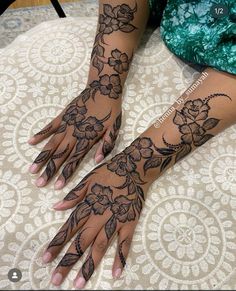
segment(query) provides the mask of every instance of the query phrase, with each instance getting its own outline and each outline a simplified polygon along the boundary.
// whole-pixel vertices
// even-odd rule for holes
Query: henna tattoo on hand
[[[119,245],[118,248],[118,252],[119,258],[123,268],[124,268],[126,264],[126,260],[124,254],[123,256],[122,248],[124,241],[125,243],[125,238]]]
[[[121,124],[122,112],[121,112],[116,119],[115,123],[113,125],[113,131],[110,132],[109,135],[111,142],[104,141],[102,149],[103,156],[106,157],[113,149],[115,145],[115,142],[117,138],[119,130],[121,126]]]
[[[50,124],[47,128],[40,131],[33,136],[42,135],[43,135],[47,133],[51,130],[52,126],[52,124]]]
[[[69,149],[69,144],[67,144],[67,146],[62,152],[55,154],[53,154],[45,170],[46,171],[47,181],[52,178],[52,177],[56,172],[56,167],[55,160],[61,158]]]
[[[42,151],[34,161],[33,163],[38,164],[43,162],[47,160],[48,160],[48,159],[50,156],[52,150],[44,150],[46,151]]]
[[[63,167],[62,175],[66,182],[69,179],[75,170],[75,169],[82,160],[85,155],[87,152],[91,147],[99,138],[104,128],[104,127],[103,123],[109,119],[111,115],[111,111],[110,113],[106,115],[103,119],[99,120],[95,117],[91,117],[91,116],[85,119],[83,119],[79,122],[74,124],[74,131],[72,135],[77,138],[77,141],[75,153],[73,155],[70,160],[64,168]]]
[[[110,186],[106,186],[96,183],[91,187],[91,192],[87,194],[83,202],[79,203],[75,210],[72,212],[65,225],[66,225],[64,229],[59,232],[50,243],[48,248],[64,244],[73,232],[75,227],[77,227],[79,222],[83,219],[88,217],[92,213],[95,215],[103,215],[106,210],[109,209],[112,215],[106,223],[105,228],[106,235],[108,240],[112,237],[117,227],[117,221],[124,223],[130,221],[135,220],[136,216],[140,216],[141,211],[143,202],[138,195],[132,195],[132,197],[125,195],[121,195],[114,197],[114,193]],[[78,247],[77,251],[79,255],[78,249],[79,251],[82,247]],[[66,264],[69,264],[67,257]],[[75,258],[73,257],[71,260]]]
[[[92,274],[93,274],[95,267],[94,262],[92,256],[92,254],[90,254],[88,258],[85,262],[82,267],[82,273],[85,280],[88,281]]]

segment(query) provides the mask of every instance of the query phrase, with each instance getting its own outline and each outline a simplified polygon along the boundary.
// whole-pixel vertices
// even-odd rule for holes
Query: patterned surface
[[[19,37],[8,47],[1,51],[0,66],[0,123],[2,140],[0,151],[0,253],[1,257],[0,272],[0,289],[56,289],[49,285],[50,273],[62,256],[52,263],[46,266],[42,264],[41,255],[44,248],[71,212],[57,212],[51,209],[52,204],[64,197],[75,184],[94,166],[93,157],[95,149],[90,152],[73,178],[63,190],[54,191],[53,186],[55,179],[45,188],[38,189],[34,184],[36,177],[28,173],[27,169],[47,141],[35,146],[29,146],[26,141],[60,112],[62,108],[84,88],[88,71],[90,54],[95,33],[96,17],[58,19],[43,23]],[[127,262],[127,267],[120,280],[113,281],[111,273],[111,268],[115,252],[116,242],[110,247],[105,257],[86,287],[88,289],[227,289],[236,289],[235,259],[236,255],[236,150],[234,142],[236,137],[236,127],[233,126],[204,145],[167,172],[152,185],[136,231]],[[160,116],[174,101],[198,76],[199,72],[177,58],[166,48],[161,39],[159,28],[154,31],[148,30],[144,37],[140,48],[134,57],[124,92],[123,110],[124,114],[121,131],[113,153],[118,153]],[[7,279],[8,270],[14,267],[20,268],[24,275],[19,283],[10,283]],[[77,263],[60,289],[72,289],[72,282],[82,262]]]
[[[26,8],[12,9],[7,9],[4,13],[0,18],[0,48],[2,48],[9,44],[19,35],[40,23],[49,20],[58,19],[58,15],[52,5],[48,5],[44,6],[38,6]],[[64,11],[67,16],[76,17],[92,16],[96,16],[98,12],[98,1],[92,0],[76,0],[76,2],[69,3],[65,3],[61,5]]]

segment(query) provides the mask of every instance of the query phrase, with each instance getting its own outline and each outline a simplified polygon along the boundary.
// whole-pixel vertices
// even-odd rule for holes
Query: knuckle
[[[94,247],[95,251],[102,253],[105,252],[105,251],[107,247],[107,242],[104,238],[104,240],[99,240],[99,241],[94,243]]]
[[[132,242],[132,238],[131,237],[127,237],[124,241],[124,246],[126,247],[130,247],[130,246]]]

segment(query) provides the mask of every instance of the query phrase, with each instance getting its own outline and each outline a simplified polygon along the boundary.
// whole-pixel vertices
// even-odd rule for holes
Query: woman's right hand
[[[95,158],[96,163],[101,162],[113,149],[121,123],[121,99],[120,94],[122,90],[120,83],[120,77],[116,73],[110,76],[106,75],[101,76],[98,80],[92,81],[81,94],[70,102],[62,112],[41,130],[37,133],[28,141],[31,145],[35,145],[47,138],[51,136],[50,140],[44,147],[40,153],[36,158],[30,168],[30,173],[38,173],[40,169],[46,165],[45,169],[36,182],[37,187],[45,186],[63,164],[62,171],[55,184],[55,189],[61,189],[69,180],[84,157],[96,142],[102,140],[96,151]]]

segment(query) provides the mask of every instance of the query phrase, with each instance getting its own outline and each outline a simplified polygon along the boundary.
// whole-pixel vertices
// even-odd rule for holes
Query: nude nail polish
[[[38,165],[37,164],[33,164],[29,167],[29,171],[32,173],[35,173],[37,169]]]
[[[121,269],[119,268],[117,269],[116,269],[114,273],[114,277],[118,279],[121,275]]]
[[[51,259],[52,257],[51,253],[47,252],[43,255],[42,259],[44,263],[48,263]]]
[[[33,137],[29,139],[28,142],[30,144],[34,142],[35,140],[35,138]]]
[[[37,182],[35,182],[38,187],[39,185],[39,187],[44,185],[45,182],[43,178],[41,177],[39,178],[37,178],[39,179],[35,181]]]
[[[56,286],[60,285],[62,281],[63,278],[62,275],[63,274],[57,273],[53,275],[51,282]]]
[[[76,281],[75,283],[75,287],[78,289],[82,289],[85,285],[86,282],[84,278],[83,277],[79,277]]]
[[[63,181],[58,180],[55,184],[54,187],[56,190],[62,188],[63,184],[64,185]]]
[[[104,158],[102,154],[99,154],[95,159],[95,161],[97,164],[101,162],[103,159]]]

